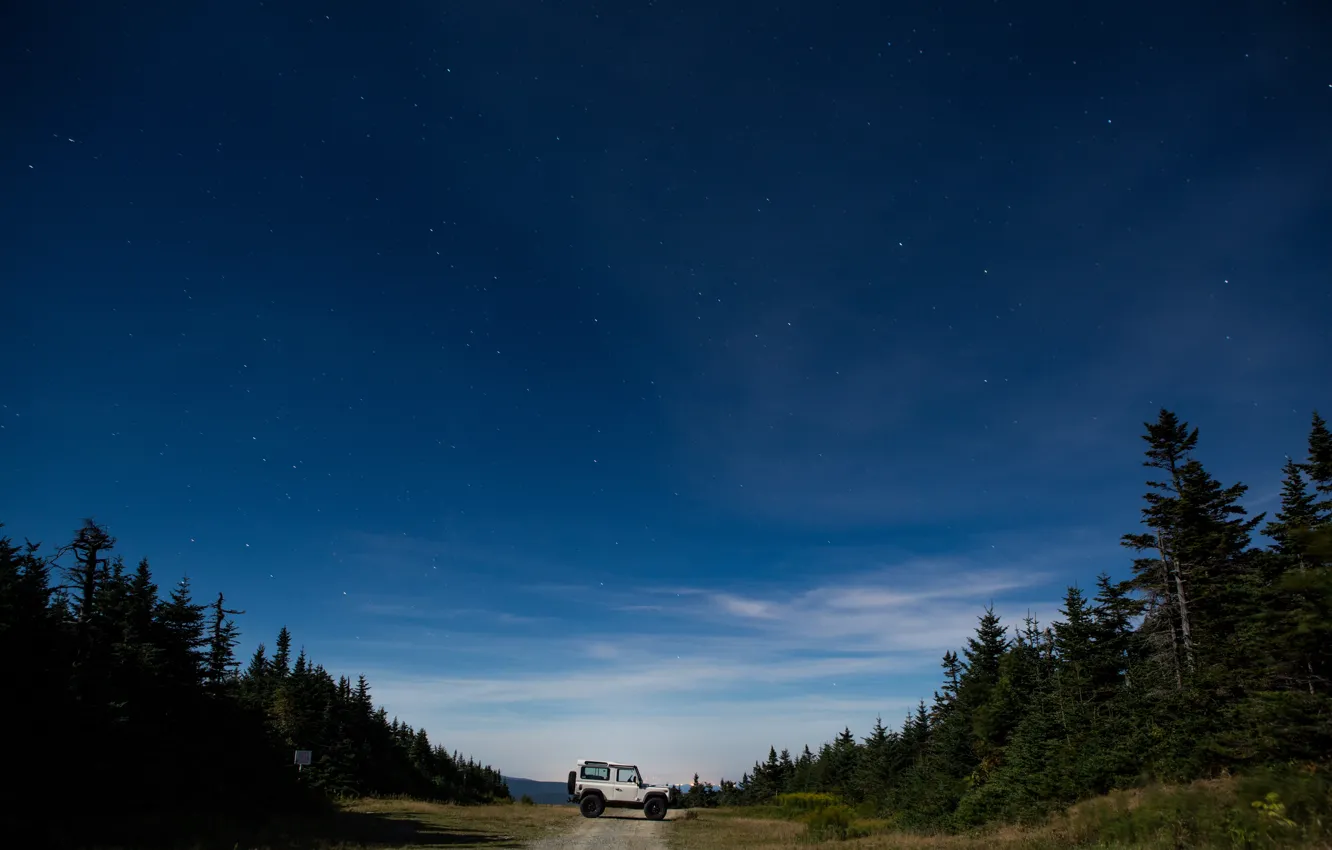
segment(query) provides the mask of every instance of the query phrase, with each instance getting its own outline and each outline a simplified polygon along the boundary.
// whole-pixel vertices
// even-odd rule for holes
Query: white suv
[[[575,770],[569,772],[567,788],[571,802],[578,803],[583,817],[594,818],[601,816],[606,808],[641,809],[649,820],[660,820],[664,818],[672,800],[674,789],[663,785],[647,785],[635,765],[583,759],[578,759]]]

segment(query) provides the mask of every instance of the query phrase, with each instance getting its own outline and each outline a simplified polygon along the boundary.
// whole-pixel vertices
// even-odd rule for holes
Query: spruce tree
[[[271,664],[270,671],[279,679],[284,678],[290,673],[291,657],[291,635],[285,624],[280,630],[275,643],[275,651]]]
[[[1069,585],[1061,611],[1062,621],[1054,623],[1054,648],[1058,658],[1058,694],[1080,705],[1091,699],[1094,671],[1096,626],[1093,613],[1079,588]]]
[[[962,676],[959,691],[965,693],[969,688],[974,694],[979,688],[992,686],[998,681],[1000,661],[1008,646],[1007,629],[989,605],[979,620],[975,635],[967,639],[967,645],[963,652],[966,659],[965,671]]]
[[[184,576],[172,590],[166,601],[158,604],[158,620],[165,632],[166,647],[165,660],[168,667],[168,675],[175,687],[190,689],[201,683],[206,665],[206,657],[204,651],[208,641],[206,632],[205,611],[207,606],[196,603],[192,600],[190,579]]]
[[[1145,595],[1148,607],[1145,625],[1157,662],[1169,669],[1177,688],[1182,686],[1185,671],[1192,671],[1194,660],[1188,567],[1180,563],[1177,548],[1181,522],[1182,471],[1198,441],[1198,428],[1191,429],[1172,412],[1162,408],[1155,423],[1144,423],[1147,432],[1142,436],[1148,445],[1144,465],[1164,473],[1164,479],[1147,481],[1155,491],[1145,494],[1142,522],[1151,532],[1123,535],[1123,544],[1137,551],[1155,553],[1134,561],[1135,588]]]
[[[1097,576],[1097,590],[1092,611],[1095,652],[1091,673],[1092,685],[1098,696],[1098,700],[1103,702],[1113,697],[1121,686],[1126,686],[1128,671],[1137,658],[1134,653],[1135,637],[1133,622],[1142,613],[1144,606],[1142,601],[1131,596],[1131,585],[1129,581],[1113,582],[1107,573],[1103,572]]]
[[[893,773],[892,752],[892,737],[882,722],[882,717],[876,717],[875,723],[869,735],[864,739],[859,762],[856,769],[854,783],[859,799],[882,804],[891,785]]]
[[[229,609],[224,606],[224,596],[220,591],[217,598],[209,608],[209,627],[208,655],[205,671],[205,679],[211,687],[219,688],[232,681],[236,674],[237,663],[234,650],[238,640],[239,629],[231,616],[243,614],[243,611]]]
[[[1311,430],[1308,440],[1308,460],[1301,468],[1309,477],[1316,491],[1324,500],[1318,506],[1321,522],[1332,522],[1332,453],[1332,434],[1329,430],[1326,421],[1315,411],[1312,416]]]
[[[1278,553],[1295,558],[1303,566],[1302,558],[1307,548],[1307,532],[1321,523],[1315,494],[1309,492],[1303,477],[1301,465],[1288,457],[1283,470],[1284,475],[1281,496],[1281,508],[1262,530],[1266,535],[1275,541],[1274,548]]]
[[[964,668],[957,654],[950,650],[945,652],[941,665],[944,670],[944,679],[942,687],[942,692],[936,695],[934,714],[936,721],[941,719],[953,705],[956,700],[961,676]]]
[[[793,790],[792,785],[795,773],[795,766],[788,749],[783,748],[779,756],[777,786],[779,793],[787,793]]]
[[[116,540],[107,533],[104,528],[89,517],[77,531],[73,541],[57,553],[57,558],[66,553],[72,553],[75,563],[65,569],[67,588],[71,594],[71,614],[75,622],[75,636],[81,657],[86,660],[97,637],[95,629],[94,616],[97,594],[101,583],[108,574],[108,559],[105,554],[113,550]]]

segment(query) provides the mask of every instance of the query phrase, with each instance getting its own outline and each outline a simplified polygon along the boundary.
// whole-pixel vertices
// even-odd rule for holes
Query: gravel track
[[[639,812],[609,810],[598,818],[584,818],[580,816],[572,827],[563,831],[559,834],[540,839],[529,846],[531,850],[623,850],[668,850],[664,831],[670,828],[669,823],[677,814],[677,810],[669,810],[664,821],[649,821]]]

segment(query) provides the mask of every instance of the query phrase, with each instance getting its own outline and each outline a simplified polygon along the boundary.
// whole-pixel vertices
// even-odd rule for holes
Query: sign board
[[[301,766],[309,766],[311,763],[311,757],[312,751],[308,750],[295,750],[294,764]]]

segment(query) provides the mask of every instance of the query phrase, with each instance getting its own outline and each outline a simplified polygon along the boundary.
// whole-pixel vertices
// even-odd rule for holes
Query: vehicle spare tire
[[[567,790],[568,794],[572,795],[574,793],[576,784],[576,771],[570,771],[568,775]]]

